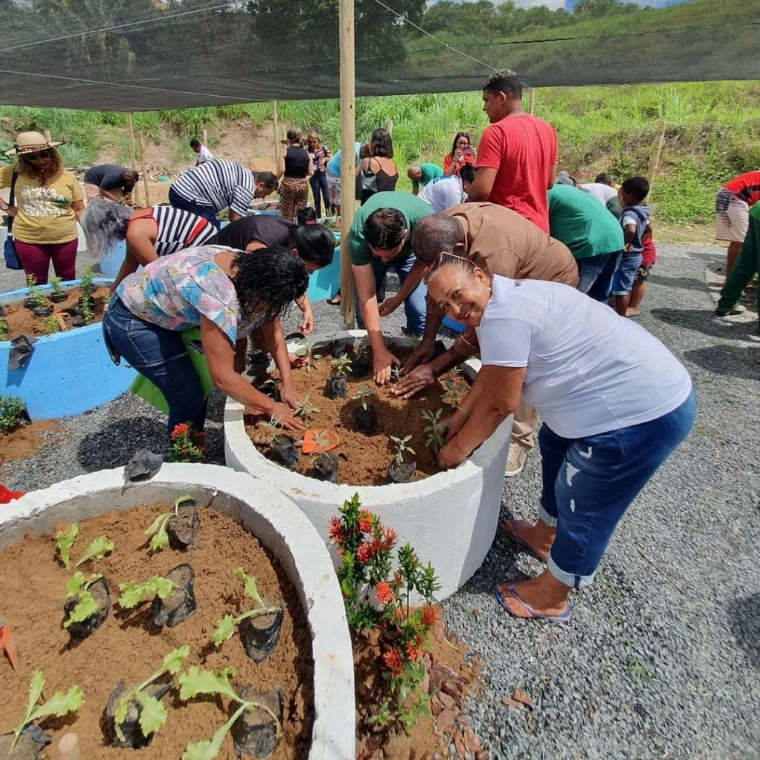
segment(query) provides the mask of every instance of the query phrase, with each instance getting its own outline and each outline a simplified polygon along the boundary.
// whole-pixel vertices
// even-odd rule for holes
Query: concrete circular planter
[[[81,520],[115,509],[127,510],[137,505],[160,501],[172,502],[181,495],[190,494],[199,503],[231,517],[261,541],[280,562],[297,590],[311,630],[314,667],[314,702],[315,716],[309,760],[353,760],[355,756],[355,717],[353,661],[351,644],[342,598],[328,552],[309,522],[291,502],[276,490],[243,474],[219,466],[170,464],[164,466],[152,480],[124,486],[122,469],[105,470],[61,482],[47,489],[30,493],[0,510],[0,551],[22,540],[27,532],[44,533],[53,531],[55,522]]]
[[[497,528],[512,419],[508,417],[497,430],[467,461],[457,468],[413,483],[378,486],[337,485],[318,481],[276,465],[259,453],[247,435],[244,424],[244,407],[229,398],[225,410],[225,453],[227,465],[237,470],[247,472],[279,489],[303,511],[323,538],[328,541],[328,522],[345,500],[358,493],[363,507],[378,515],[382,522],[397,531],[401,543],[410,542],[425,562],[431,561],[442,584],[437,596],[444,598],[452,594],[468,580],[481,565],[491,545]],[[345,331],[330,335],[314,336],[313,341],[317,346],[336,341],[351,345],[366,341],[366,331]],[[478,361],[469,360],[464,368],[468,376],[473,378],[481,366]],[[395,339],[396,345],[410,345],[409,339]]]
[[[24,400],[32,420],[55,418],[83,413],[115,399],[127,391],[137,372],[125,365],[117,366],[111,362],[103,340],[100,322],[38,338],[33,345],[33,354],[21,368],[8,371],[8,359],[12,346],[10,341],[0,341],[0,393],[18,396]],[[30,291],[25,288],[0,294],[0,304],[5,305],[23,300]],[[61,284],[65,290],[79,285],[79,279]],[[95,278],[95,284],[111,284],[111,279]],[[40,291],[49,291],[51,286],[37,286]]]

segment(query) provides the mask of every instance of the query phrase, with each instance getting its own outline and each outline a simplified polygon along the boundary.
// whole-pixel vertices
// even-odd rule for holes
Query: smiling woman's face
[[[490,279],[481,269],[474,267],[470,269],[452,266],[442,266],[432,273],[428,282],[428,294],[447,316],[470,327],[478,327],[491,294]]]

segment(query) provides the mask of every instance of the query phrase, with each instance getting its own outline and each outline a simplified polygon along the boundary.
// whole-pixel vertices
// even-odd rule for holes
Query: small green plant
[[[401,369],[397,366],[393,366],[391,369],[391,377],[394,382],[398,382],[401,377]]]
[[[93,303],[92,297],[95,289],[94,280],[94,271],[92,266],[87,266],[80,280],[80,292],[79,303],[85,322],[89,324],[92,320],[94,316],[92,307]]]
[[[444,379],[445,392],[441,395],[441,400],[445,403],[451,406],[456,406],[458,402],[458,391],[451,378],[448,377]]]
[[[352,365],[351,359],[345,354],[341,354],[330,362],[335,376],[346,376],[350,370]]]
[[[0,340],[4,340],[10,333],[10,328],[8,324],[5,320],[0,320]]]
[[[440,408],[434,412],[424,409],[421,410],[423,421],[429,423],[423,427],[423,432],[428,433],[425,441],[425,445],[432,449],[436,454],[442,449],[445,443],[445,433],[448,423],[441,420],[443,410]]]
[[[225,738],[237,719],[247,710],[260,709],[267,713],[275,722],[277,739],[281,736],[282,728],[277,716],[264,704],[243,699],[229,683],[229,679],[235,676],[236,672],[232,666],[224,669],[217,675],[207,670],[201,670],[195,665],[179,677],[180,700],[187,701],[199,695],[225,696],[238,706],[231,716],[214,734],[211,739],[189,744],[182,756],[182,760],[214,760],[218,755]]]
[[[307,341],[296,353],[297,356],[302,357],[306,359],[306,364],[304,368],[308,375],[314,370],[313,362],[322,358],[322,354],[314,353],[315,347],[313,343]]]
[[[354,360],[367,358],[368,354],[368,347],[365,345],[360,345],[359,347],[355,348],[354,353]]]
[[[66,587],[67,600],[73,598],[77,598],[77,603],[68,615],[64,623],[64,628],[69,628],[71,624],[84,621],[98,611],[97,603],[88,589],[98,580],[103,577],[101,574],[93,574],[87,579],[81,571],[77,571],[68,581]]]
[[[256,606],[252,609],[238,616],[226,615],[218,621],[216,629],[211,639],[215,647],[220,647],[222,643],[230,639],[234,634],[239,624],[246,619],[276,612],[282,610],[278,606],[268,607],[261,598],[258,592],[255,577],[247,575],[241,567],[237,567],[234,572],[236,577],[244,583],[244,593],[253,600]]]
[[[22,423],[26,406],[22,399],[16,396],[8,395],[0,395],[0,432],[6,434],[10,433],[18,427]]]
[[[301,401],[296,404],[294,408],[293,414],[299,417],[306,422],[313,416],[319,413],[320,409],[311,405],[310,402],[310,394],[306,394]]]
[[[84,702],[84,693],[78,685],[71,686],[67,692],[57,692],[42,704],[38,704],[43,692],[45,681],[42,671],[37,670],[33,673],[30,683],[28,704],[23,719],[13,730],[14,738],[10,748],[8,758],[12,755],[19,738],[26,727],[35,721],[48,716],[62,717],[79,709]]]
[[[51,276],[49,279],[49,284],[51,285],[53,294],[59,295],[65,293],[61,287],[62,279],[58,276]]]
[[[107,554],[113,551],[115,545],[113,541],[106,536],[103,535],[96,538],[90,543],[82,556],[74,567],[75,570],[87,562],[96,559],[102,559]],[[56,533],[56,544],[60,558],[67,570],[70,569],[70,553],[79,534],[79,530],[78,525],[74,522],[67,531],[60,531]]]
[[[123,694],[118,703],[114,715],[114,720],[118,737],[122,741],[126,740],[120,726],[126,721],[130,701],[134,699],[142,708],[139,718],[139,724],[145,738],[156,732],[165,724],[167,717],[166,709],[160,700],[145,693],[145,688],[166,674],[174,675],[180,671],[190,652],[189,645],[184,645],[168,653],[164,658],[161,667],[142,683]]]
[[[262,383],[259,389],[262,393],[279,402],[280,396],[279,386],[281,383],[281,379],[270,377],[263,383]]]
[[[359,388],[356,394],[351,397],[354,400],[360,400],[363,408],[366,410],[368,409],[368,398],[373,395],[374,395],[374,391],[366,386],[363,382]]]
[[[390,439],[393,443],[395,450],[394,460],[397,466],[400,466],[404,464],[404,457],[407,452],[413,456],[415,453],[414,449],[407,445],[413,436],[409,435],[402,438],[394,436],[390,436]]]
[[[46,306],[46,302],[44,294],[37,288],[37,281],[35,275],[26,275],[26,283],[28,290],[28,298],[31,298],[34,302],[36,308],[42,308]]]
[[[158,516],[145,532],[146,536],[150,537],[150,549],[155,552],[158,551],[168,544],[169,538],[167,527],[169,520],[173,515],[177,515],[179,507],[184,503],[188,501],[193,501],[192,496],[186,495],[180,497],[175,501],[174,510],[168,513],[163,513]]]
[[[157,596],[163,600],[169,596],[174,588],[174,584],[171,580],[158,576],[154,576],[143,583],[137,583],[130,581],[120,584],[119,589],[121,593],[118,602],[119,606],[125,609],[132,609],[147,598]]]
[[[55,316],[51,314],[47,317],[43,319],[43,326],[45,330],[48,334],[54,334],[60,331],[60,326],[58,320]]]
[[[320,431],[314,435],[314,443],[315,449],[314,449],[318,456],[325,452],[331,443],[330,437],[326,431]]]

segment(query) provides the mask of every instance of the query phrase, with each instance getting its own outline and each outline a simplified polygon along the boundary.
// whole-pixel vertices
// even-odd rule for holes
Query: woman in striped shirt
[[[109,251],[119,240],[126,240],[126,256],[113,285],[113,291],[124,278],[136,270],[140,265],[144,266],[160,257],[191,247],[202,246],[216,235],[217,230],[209,221],[191,213],[168,206],[157,206],[142,208],[133,208],[104,200],[95,200],[89,204],[83,217],[82,224],[91,251],[95,253]]]

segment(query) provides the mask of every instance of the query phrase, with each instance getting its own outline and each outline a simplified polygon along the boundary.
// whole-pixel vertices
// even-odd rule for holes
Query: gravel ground
[[[756,422],[760,393],[760,342],[754,340],[755,317],[719,320],[711,315],[715,297],[704,282],[724,254],[720,250],[662,244],[643,308],[641,323],[664,341],[689,368],[698,390],[699,414],[693,433],[645,489],[618,529],[593,587],[573,597],[574,620],[567,626],[511,620],[490,596],[494,582],[537,574],[541,565],[499,535],[483,567],[459,594],[445,603],[447,622],[481,662],[485,685],[465,709],[492,757],[557,760],[609,758],[695,760],[760,759],[760,524],[760,429]],[[125,396],[90,413],[62,421],[63,435],[31,459],[0,467],[0,481],[12,488],[37,489],[83,472],[124,464],[138,447],[157,448],[164,431],[163,417],[135,397]],[[502,517],[534,519],[540,488],[539,455],[533,453],[521,475],[505,483]],[[224,402],[217,394],[211,398],[208,433],[209,460],[223,462],[221,419]],[[314,306],[319,331],[339,328],[339,310],[324,303]],[[501,699],[518,688],[526,690],[535,704],[532,712],[502,706]],[[0,290],[23,285],[22,276],[0,272]],[[399,335],[403,317],[399,312],[384,322],[389,335]],[[293,330],[298,321],[295,314],[286,319],[286,330]]]

